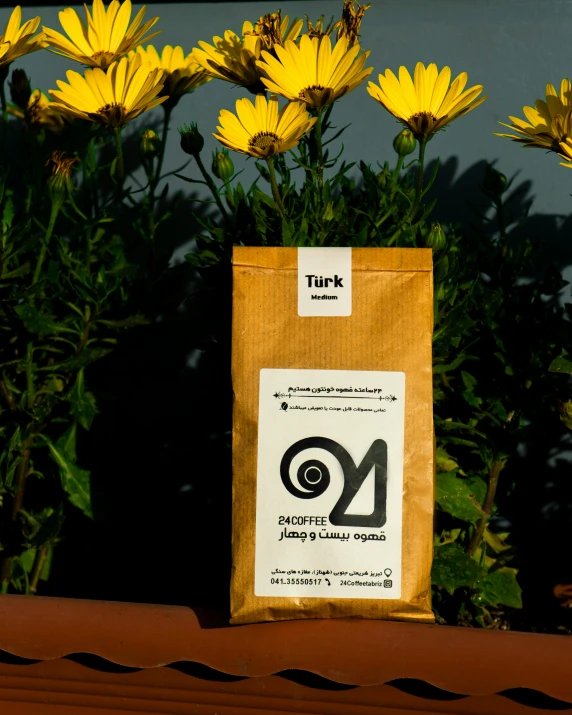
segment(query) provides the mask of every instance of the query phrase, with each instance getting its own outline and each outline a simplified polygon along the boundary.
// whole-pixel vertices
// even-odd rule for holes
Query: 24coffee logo
[[[334,456],[340,464],[344,479],[344,485],[342,493],[329,516],[330,523],[337,526],[347,526],[381,528],[386,521],[387,481],[387,443],[381,439],[374,440],[360,464],[356,465],[353,458],[344,447],[332,439],[317,436],[300,439],[285,451],[280,464],[280,476],[285,487],[293,496],[303,499],[311,499],[321,496],[330,486],[330,473],[328,467],[319,459],[308,459],[299,466],[296,476],[301,489],[293,483],[290,473],[290,466],[295,457],[303,451],[314,448],[325,450]],[[360,515],[346,513],[350,504],[362,486],[373,467],[374,471],[374,495],[372,513]]]

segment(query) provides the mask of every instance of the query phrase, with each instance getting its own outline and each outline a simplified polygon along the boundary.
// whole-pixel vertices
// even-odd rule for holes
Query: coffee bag
[[[231,623],[304,618],[352,617],[433,622],[430,585],[433,536],[434,448],[432,413],[432,255],[430,249],[270,248],[236,247],[233,258],[233,518],[231,604]]]

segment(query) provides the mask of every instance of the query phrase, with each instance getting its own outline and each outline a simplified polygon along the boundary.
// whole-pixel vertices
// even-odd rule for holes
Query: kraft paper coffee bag
[[[236,247],[233,259],[233,514],[231,620],[234,624],[282,619],[352,617],[433,622],[430,585],[433,537],[434,449],[432,410],[432,255],[430,249],[270,248]]]

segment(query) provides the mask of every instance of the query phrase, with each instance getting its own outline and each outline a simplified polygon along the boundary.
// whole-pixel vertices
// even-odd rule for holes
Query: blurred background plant
[[[368,7],[344,0],[340,21],[293,21],[277,12],[243,24],[241,36],[229,31],[185,55],[182,48],[144,46],[157,18],[142,25],[144,10],[129,25],[128,3],[94,1],[86,32],[70,8],[59,15],[68,38],[49,29],[32,41],[40,21],[32,23],[28,40],[88,66],[83,75],[70,71],[48,100],[17,68],[9,81],[12,103],[4,102],[0,341],[2,376],[0,516],[3,591],[226,607],[230,564],[230,384],[231,258],[233,245],[432,247],[435,270],[434,382],[437,470],[433,601],[437,622],[495,628],[562,630],[567,612],[545,613],[528,560],[536,545],[529,506],[538,487],[522,471],[523,459],[532,459],[542,481],[542,457],[533,455],[536,442],[547,450],[559,447],[564,432],[558,418],[559,377],[547,372],[565,340],[567,326],[558,299],[564,281],[553,268],[533,278],[542,247],[527,241],[517,192],[497,169],[488,165],[475,206],[475,225],[441,225],[430,218],[436,201],[437,159],[426,167],[426,153],[445,140],[441,130],[484,101],[480,84],[465,90],[468,77],[431,64],[385,72],[367,86],[369,94],[402,125],[394,141],[393,161],[355,164],[332,152],[347,128],[335,125],[335,103],[362,86],[372,70],[360,42],[360,25]],[[158,190],[172,109],[185,94],[216,78],[251,94],[235,101],[235,111],[221,110],[216,136],[223,146],[207,162],[200,128],[191,122],[179,128],[181,148],[189,157],[174,178],[209,190],[211,198]],[[129,125],[133,118],[158,104],[164,120],[137,133]],[[194,237],[184,265],[168,265],[181,235]],[[244,160],[256,162],[259,178],[247,188],[237,180]],[[516,524],[516,538],[506,532],[508,522]],[[137,169],[147,178],[137,186]]]

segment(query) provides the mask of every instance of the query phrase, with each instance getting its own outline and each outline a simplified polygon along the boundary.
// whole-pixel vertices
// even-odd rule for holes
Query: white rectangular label
[[[403,477],[405,376],[402,372],[290,369],[262,369],[260,375],[255,553],[255,596],[395,599],[401,596],[402,511]]]
[[[303,317],[312,316],[350,316],[352,312],[352,248],[298,248],[298,315]]]

